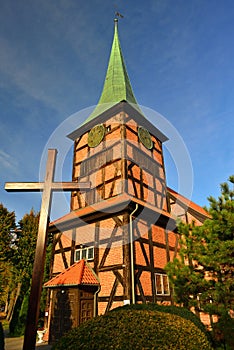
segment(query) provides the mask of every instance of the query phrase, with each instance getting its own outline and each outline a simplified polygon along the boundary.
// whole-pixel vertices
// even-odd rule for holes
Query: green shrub
[[[60,339],[58,343],[54,345],[53,349],[60,350],[140,350],[208,350],[212,349],[205,334],[192,322],[177,315],[161,312],[157,310],[142,310],[127,308],[123,307],[117,311],[109,313],[105,315],[97,317],[83,324],[78,328],[72,330]]]
[[[147,303],[149,304],[137,304],[127,305],[123,307],[120,307],[112,310],[112,312],[117,312],[122,309],[141,310],[145,310],[158,311],[171,314],[177,315],[190,321],[196,326],[204,333],[205,333],[210,340],[210,336],[205,326],[201,321],[199,317],[198,317],[192,312],[187,309],[182,307],[178,307],[171,305],[164,305],[152,303]]]
[[[213,336],[217,346],[219,345],[225,347],[227,348],[225,349],[234,349],[234,336],[233,338],[234,332],[234,319],[232,318],[227,314],[223,314],[220,318],[218,322],[213,325]]]

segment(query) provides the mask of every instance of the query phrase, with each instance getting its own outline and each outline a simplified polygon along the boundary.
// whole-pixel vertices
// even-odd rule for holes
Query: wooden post
[[[23,350],[35,350],[37,327],[40,305],[40,301],[43,279],[44,270],[47,239],[52,196],[53,191],[66,191],[85,190],[90,188],[90,183],[84,183],[80,184],[73,182],[54,182],[54,176],[57,151],[56,149],[49,149],[44,183],[42,182],[20,183],[6,183],[4,188],[8,191],[15,191],[19,192],[26,191],[26,192],[33,191],[43,191],[41,206],[37,240],[34,264],[33,269],[31,289],[25,330]]]

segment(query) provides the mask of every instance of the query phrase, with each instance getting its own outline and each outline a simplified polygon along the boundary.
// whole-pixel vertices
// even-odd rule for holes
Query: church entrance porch
[[[70,267],[46,283],[45,286],[50,289],[50,296],[51,302],[48,321],[49,327],[48,331],[49,335],[49,343],[53,343],[60,339],[63,335],[73,328],[77,327],[82,323],[94,317],[96,313],[96,296],[99,290],[99,281],[93,270],[84,259]]]
[[[51,316],[49,336],[49,342],[53,343],[60,339],[63,335],[73,328],[78,327],[82,323],[92,318],[94,314],[94,295],[97,290],[97,287],[83,286],[75,286],[77,287],[68,288],[64,287],[58,288],[54,288],[52,292],[52,301]]]

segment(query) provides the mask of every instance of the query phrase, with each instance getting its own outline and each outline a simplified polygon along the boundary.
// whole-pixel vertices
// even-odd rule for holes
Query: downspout
[[[137,203],[135,209],[131,212],[129,217],[130,231],[130,253],[131,271],[131,279],[132,297],[132,304],[134,304],[136,303],[135,298],[135,286],[134,269],[134,259],[133,242],[133,224],[132,220],[133,214],[137,211],[138,207],[138,205]]]
[[[97,315],[97,295],[100,291],[101,289],[100,280],[98,276],[91,267],[87,261],[86,259],[85,261],[86,265],[89,269],[91,273],[95,276],[96,280],[99,282],[97,291],[94,294],[94,308],[93,317],[96,317]]]
[[[96,317],[97,315],[97,294],[100,292],[101,288],[99,283],[97,291],[94,293],[94,311],[93,316]]]

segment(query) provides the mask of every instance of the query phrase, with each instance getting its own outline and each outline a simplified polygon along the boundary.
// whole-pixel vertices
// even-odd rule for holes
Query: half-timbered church
[[[54,233],[54,249],[51,279],[45,285],[49,292],[48,319],[49,339],[52,343],[68,330],[97,315],[102,314],[116,307],[131,303],[162,302],[170,303],[172,299],[168,278],[164,269],[166,264],[176,256],[179,248],[179,238],[175,228],[175,221],[178,216],[186,222],[195,221],[199,226],[207,217],[207,213],[200,207],[167,186],[163,153],[163,143],[168,139],[159,129],[148,120],[138,105],[131,86],[120,45],[118,34],[118,22],[115,18],[114,35],[104,86],[97,106],[85,122],[68,136],[74,143],[74,150],[72,180],[90,182],[90,190],[84,193],[78,191],[71,194],[71,212],[50,224],[50,231]]]

